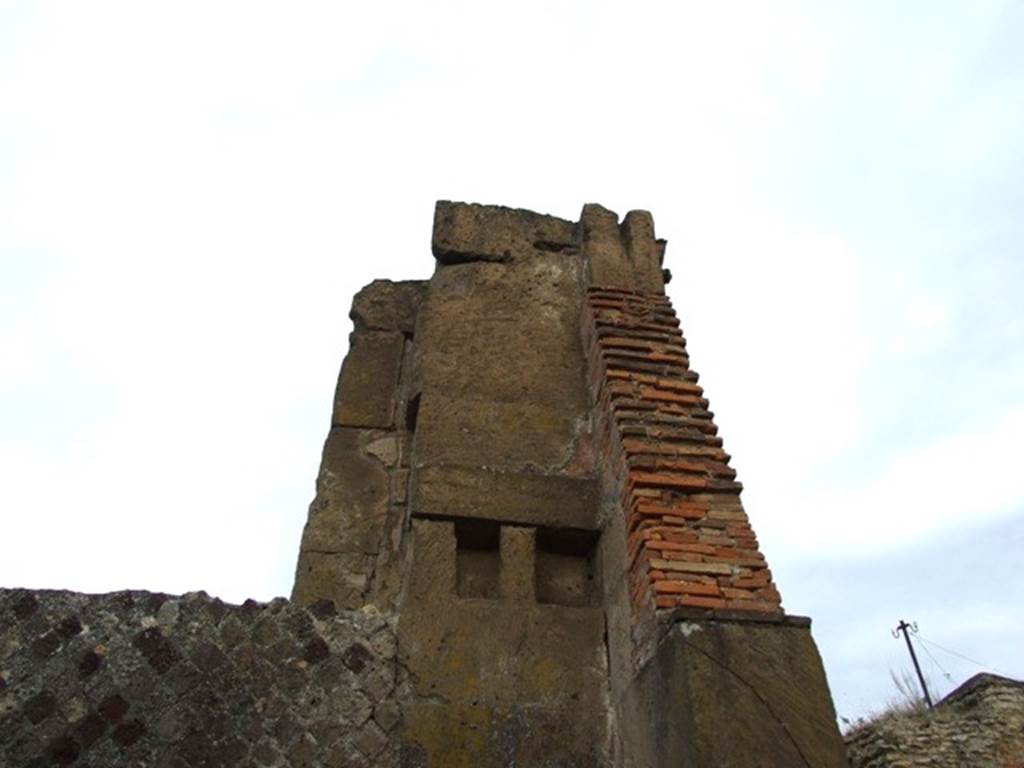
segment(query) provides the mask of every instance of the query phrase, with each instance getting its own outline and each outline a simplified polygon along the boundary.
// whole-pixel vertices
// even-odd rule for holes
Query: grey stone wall
[[[337,612],[326,602],[307,607],[281,600],[232,606],[199,592],[179,597],[135,591],[93,596],[61,591],[0,590],[0,766],[159,766],[169,768],[209,766],[385,766],[398,764],[400,749],[394,735],[402,718],[399,694],[408,687],[398,661],[394,628],[388,618],[365,612]]]
[[[377,280],[363,288],[354,298],[350,315],[354,325],[349,351],[339,374],[329,432],[323,450],[316,492],[302,538],[292,598],[305,604],[328,599],[341,608],[358,609],[369,603],[388,613],[395,609],[401,584],[401,564],[408,513],[407,500],[410,436],[419,402],[410,391],[410,370],[417,314],[427,286],[426,282]]]
[[[852,768],[914,768],[926,766],[930,768],[1024,768],[1024,683],[993,675],[983,674],[972,678],[949,695],[931,711],[889,714],[847,735],[847,747]]]

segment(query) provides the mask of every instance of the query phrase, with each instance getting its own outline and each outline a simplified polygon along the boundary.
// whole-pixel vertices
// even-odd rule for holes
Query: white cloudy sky
[[[233,601],[287,594],[347,332],[349,297],[373,277],[427,278],[433,202],[440,198],[507,204],[575,218],[583,202],[653,210],[675,279],[669,288],[746,492],[745,499],[791,613],[812,614],[840,716],[860,716],[894,694],[888,671],[906,669],[905,651],[888,633],[901,617],[918,620],[923,637],[1011,675],[1024,678],[1021,551],[1024,546],[1024,311],[1024,199],[1024,6],[1013,2],[613,3],[549,2],[273,3],[3,3],[0,15],[0,585],[106,590],[128,587],[176,592],[203,589]],[[980,669],[933,646],[924,666],[941,692]]]

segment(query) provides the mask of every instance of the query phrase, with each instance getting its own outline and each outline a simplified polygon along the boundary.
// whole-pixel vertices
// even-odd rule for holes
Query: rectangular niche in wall
[[[577,607],[591,606],[595,603],[596,589],[593,570],[593,556],[597,535],[592,532],[568,529],[538,528],[536,532],[535,573],[536,596],[538,603],[554,604]]]
[[[455,521],[456,549],[457,593],[459,597],[497,599],[499,592],[500,550],[500,527],[498,523],[482,520],[461,519]]]
[[[405,408],[405,430],[411,434],[415,432],[419,411],[421,397],[421,393],[417,393],[408,399]]]

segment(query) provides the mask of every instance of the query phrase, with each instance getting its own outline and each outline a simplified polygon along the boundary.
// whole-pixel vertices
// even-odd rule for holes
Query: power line
[[[952,676],[934,657],[929,650],[926,644],[922,643],[921,647],[929,658],[935,667],[939,669],[948,682],[952,682]]]
[[[1006,677],[1011,677],[1010,675],[966,656],[925,638],[919,634],[917,634],[918,639],[925,643],[932,645],[938,649],[950,654],[984,669]]]

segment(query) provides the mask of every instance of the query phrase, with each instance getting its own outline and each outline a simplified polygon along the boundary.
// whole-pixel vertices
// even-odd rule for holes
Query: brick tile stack
[[[633,601],[638,610],[686,607],[779,614],[781,599],[740,500],[741,485],[736,481],[695,372],[691,371],[680,324],[667,296],[601,288],[589,289],[588,329],[590,366],[606,460],[619,471],[626,524]]]

